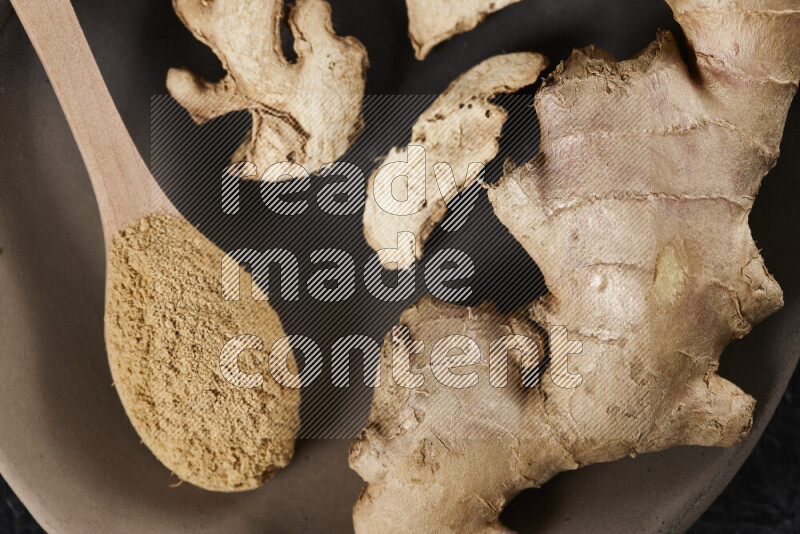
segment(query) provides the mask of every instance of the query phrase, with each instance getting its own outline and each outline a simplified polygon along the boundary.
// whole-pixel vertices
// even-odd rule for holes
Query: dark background
[[[526,0],[491,17],[474,32],[461,35],[438,47],[424,64],[414,61],[405,33],[406,17],[402,0],[382,3],[383,9],[361,9],[359,1],[333,0],[335,25],[340,34],[357,36],[368,48],[372,65],[368,73],[367,94],[436,94],[459,74],[485,57],[506,51],[533,50],[545,53],[554,63],[567,56],[572,47],[595,42],[621,58],[628,57],[651,41],[658,26],[680,33],[664,3],[629,1],[602,3],[574,15],[567,31],[562,23],[535,35],[527,34],[519,16],[532,0]],[[800,470],[797,463],[800,440],[800,380],[796,374],[774,418],[751,456],[722,495],[693,527],[692,532],[800,532]],[[148,47],[147,54],[162,72],[171,66],[185,65],[212,78],[220,73],[211,52],[193,39],[170,12],[169,1],[148,2],[152,7],[145,20],[132,18],[124,24],[147,34],[141,41]],[[101,5],[75,1],[80,21],[101,29],[86,33],[105,75],[109,65],[125,64],[130,58],[112,56],[113,52],[95,44],[114,37],[111,27],[106,29],[102,19],[119,21],[126,14],[111,2]],[[770,230],[778,219],[768,208],[780,191],[774,185],[760,194],[753,215],[754,236],[764,248],[767,265],[771,268],[777,264],[781,254],[797,255],[796,249],[781,250],[781,237]],[[39,532],[39,528],[4,482],[0,488],[3,500],[0,510],[0,532]],[[147,154],[150,124],[149,117],[131,122],[129,118],[148,113],[139,98],[116,101],[141,152]],[[107,79],[113,95],[124,94],[149,95],[163,93],[162,74],[156,73],[140,78],[133,76],[121,82],[118,78]],[[786,136],[779,168],[766,180],[787,178],[786,166],[796,169],[797,158],[787,146],[797,146],[798,136]],[[570,2],[542,2],[540,16],[561,20],[570,15]],[[750,391],[758,386],[758,377],[736,376],[734,381]],[[787,131],[797,133],[800,114],[795,107]],[[775,275],[791,296],[790,277],[776,270]],[[737,376],[736,366],[741,360],[737,353],[731,355],[732,366],[727,371]],[[431,239],[431,252],[445,241],[439,233]],[[505,145],[496,162],[513,153],[513,148]],[[376,21],[376,16],[386,21],[378,28],[370,27],[365,21]],[[0,1],[0,32],[7,2]],[[159,48],[165,40],[178,44],[168,49]],[[625,33],[615,31],[624,20]],[[497,297],[496,290],[491,290],[484,297]],[[796,220],[796,214],[784,214],[788,220]],[[530,299],[528,295],[515,294],[516,298]],[[443,63],[441,57],[457,58]],[[746,387],[749,379],[755,381],[751,388]],[[722,375],[727,372],[724,357]],[[398,57],[396,50],[406,50]]]

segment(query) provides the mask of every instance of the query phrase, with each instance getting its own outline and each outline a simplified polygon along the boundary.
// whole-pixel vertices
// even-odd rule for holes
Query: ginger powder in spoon
[[[260,337],[265,351],[285,335],[276,312],[265,302],[246,298],[230,302],[222,299],[220,281],[222,252],[186,221],[166,215],[153,215],[133,222],[116,236],[109,251],[106,312],[105,317],[108,354],[115,386],[127,413],[143,441],[157,457],[181,479],[210,490],[233,491],[257,488],[291,460],[299,421],[299,390],[281,387],[265,371],[263,384],[253,388],[237,387],[224,378],[219,365],[222,348],[230,340],[245,333]],[[244,351],[238,362],[244,373],[259,373],[266,365],[266,352]],[[292,357],[287,367],[297,370]],[[242,277],[247,285],[251,280],[245,272]]]

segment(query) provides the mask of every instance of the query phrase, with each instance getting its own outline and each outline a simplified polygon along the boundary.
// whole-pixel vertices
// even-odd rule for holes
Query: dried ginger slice
[[[368,65],[367,51],[355,37],[339,37],[333,32],[330,5],[322,0],[297,0],[289,12],[288,23],[293,36],[297,61],[288,62],[282,51],[280,29],[283,2],[276,0],[173,0],[173,6],[177,14],[198,40],[209,46],[219,58],[227,74],[220,82],[210,83],[186,69],[169,69],[167,87],[170,93],[191,115],[198,124],[231,112],[247,109],[252,114],[253,127],[247,138],[233,156],[233,161],[252,161],[262,172],[272,164],[288,161],[299,164],[311,173],[318,171],[321,165],[336,161],[349,147],[362,128],[361,104],[365,85],[365,71]],[[285,175],[272,178],[287,179]]]
[[[375,250],[395,248],[398,244],[398,232],[410,232],[416,236],[415,252],[400,250],[400,260],[384,261],[384,256],[379,256],[387,268],[408,269],[422,254],[424,242],[447,211],[446,203],[475,182],[479,175],[476,163],[484,165],[497,155],[499,148],[498,139],[508,114],[503,108],[489,101],[498,94],[514,92],[535,82],[547,63],[545,56],[534,53],[515,53],[489,58],[460,76],[444,92],[419,118],[413,128],[409,144],[425,148],[424,204],[415,214],[401,214],[382,208],[391,204],[391,190],[384,187],[376,195],[374,186],[377,173],[388,163],[408,160],[407,147],[393,148],[378,169],[369,177],[364,217],[364,231],[367,242]],[[440,164],[449,164],[451,173]]]
[[[417,60],[423,60],[436,45],[460,33],[466,32],[476,27],[486,16],[521,0],[406,0],[409,19],[409,35]]]

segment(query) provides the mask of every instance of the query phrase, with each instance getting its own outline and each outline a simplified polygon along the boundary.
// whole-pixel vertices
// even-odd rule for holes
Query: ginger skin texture
[[[278,314],[266,303],[243,297],[240,301],[224,301],[220,289],[221,259],[225,254],[186,221],[165,215],[155,215],[133,222],[114,239],[109,254],[105,325],[109,362],[116,390],[127,414],[143,443],[180,479],[209,490],[230,492],[258,488],[291,460],[299,424],[300,390],[282,387],[268,375],[265,355],[275,341],[285,336]],[[228,340],[243,334],[258,336],[263,343],[263,351],[242,350],[237,364],[243,373],[263,372],[263,384],[252,388],[236,387],[222,376],[220,355]],[[297,366],[292,356],[287,357],[287,367],[296,373]],[[246,288],[253,282],[246,272],[241,278]]]
[[[392,249],[398,245],[398,232],[409,232],[415,235],[414,254],[403,254],[399,260],[388,262],[379,256],[386,269],[408,269],[422,256],[424,243],[447,212],[447,202],[473,184],[477,179],[482,166],[493,160],[499,150],[498,140],[508,113],[501,107],[489,101],[498,94],[513,92],[534,83],[547,64],[546,58],[537,53],[515,53],[490,57],[457,78],[418,119],[413,128],[409,144],[425,148],[425,168],[417,170],[426,174],[424,180],[406,181],[410,188],[424,184],[423,204],[416,213],[404,214],[391,213],[382,207],[387,205],[392,193],[384,188],[379,194],[374,186],[377,172],[391,162],[409,160],[407,147],[393,148],[379,168],[368,179],[364,218],[364,232],[367,243],[375,250]],[[409,191],[409,199],[417,197]]]
[[[333,31],[330,5],[323,0],[297,0],[291,8],[287,21],[295,41],[296,62],[290,63],[283,54],[280,36],[283,2],[278,0],[173,0],[174,10],[196,38],[210,47],[219,58],[228,75],[216,83],[207,82],[186,69],[169,69],[167,87],[170,93],[191,115],[198,124],[228,113],[246,109],[250,111],[253,123],[251,132],[232,158],[233,162],[250,161],[258,167],[257,179],[273,164],[288,161],[301,165],[310,173],[317,172],[322,164],[336,161],[348,149],[363,127],[361,109],[368,63],[366,48],[354,37],[337,37]],[[263,178],[268,181],[286,180],[288,175],[277,174]]]
[[[519,351],[510,351],[507,387],[494,387],[490,381],[489,350],[492,340],[511,335],[525,336],[541,345],[541,336],[524,309],[509,315],[500,314],[493,305],[486,303],[476,307],[451,305],[427,296],[401,314],[399,324],[408,328],[412,340],[425,343],[424,351],[411,357],[411,371],[424,376],[424,385],[415,389],[403,387],[393,380],[389,367],[393,351],[405,341],[388,334],[381,355],[381,375],[388,382],[376,389],[368,424],[351,446],[350,465],[367,483],[354,509],[355,533],[394,532],[488,532],[502,529],[496,518],[502,506],[523,487],[529,487],[562,470],[578,467],[558,443],[543,408],[542,398],[545,390],[522,388],[520,376],[523,366]],[[481,352],[481,362],[453,372],[478,372],[477,385],[461,389],[446,387],[433,376],[429,363],[434,343],[452,334],[467,336],[476,343]],[[539,480],[525,478],[530,470],[526,463],[534,461],[543,470]]]
[[[378,410],[352,449],[351,464],[368,483],[353,512],[357,532],[505,532],[497,519],[505,504],[524,488],[539,486],[561,471],[679,445],[731,446],[741,441],[751,428],[754,399],[716,373],[723,348],[783,305],[782,291],[766,269],[748,228],[748,217],[761,180],[776,162],[785,119],[800,76],[800,0],[667,0],[690,42],[690,67],[684,62],[671,34],[660,31],[655,42],[631,60],[620,62],[593,47],[576,51],[549,76],[535,97],[542,135],[540,154],[489,189],[489,198],[498,217],[542,269],[550,293],[530,306],[530,317],[537,325],[564,325],[571,340],[582,341],[582,351],[569,359],[569,371],[582,375],[579,387],[561,388],[545,377],[524,396],[527,402],[518,427],[488,444],[449,433],[448,427],[425,423],[431,416],[398,395],[395,401],[411,409],[405,418],[384,418]],[[461,323],[441,326],[430,318],[414,321],[418,334],[438,339],[472,325],[474,311],[461,311]],[[520,409],[519,395],[510,395],[505,408],[492,401],[496,415]],[[475,408],[464,395],[461,410],[478,411],[485,401],[477,395]],[[385,394],[378,391],[373,402],[378,406]],[[474,422],[490,428],[492,419]]]

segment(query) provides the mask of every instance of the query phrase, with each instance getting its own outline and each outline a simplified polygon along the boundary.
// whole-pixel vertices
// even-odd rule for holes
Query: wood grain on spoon
[[[70,126],[89,174],[100,210],[106,246],[108,249],[115,234],[130,222],[157,211],[178,216],[177,211],[158,186],[131,139],[109,93],[70,3],[68,0],[12,0],[13,5],[46,71]]]
[[[286,335],[275,311],[267,303],[248,298],[226,302],[220,294],[220,261],[225,254],[180,216],[163,194],[136,150],[115,107],[68,0],[12,0],[17,12],[41,59],[68,120],[90,176],[100,210],[107,254],[105,334],[109,363],[114,384],[128,416],[140,436],[157,458],[179,478],[206,489],[218,491],[241,491],[258,487],[290,461],[299,424],[299,389],[285,388],[256,371],[231,382],[231,363],[223,363],[224,348],[242,337],[256,339],[267,349]],[[291,353],[284,358],[288,369],[296,373],[297,365]],[[246,287],[253,283],[246,273],[240,276]],[[261,351],[259,344],[240,347]],[[232,353],[236,359],[240,352],[237,344]]]

